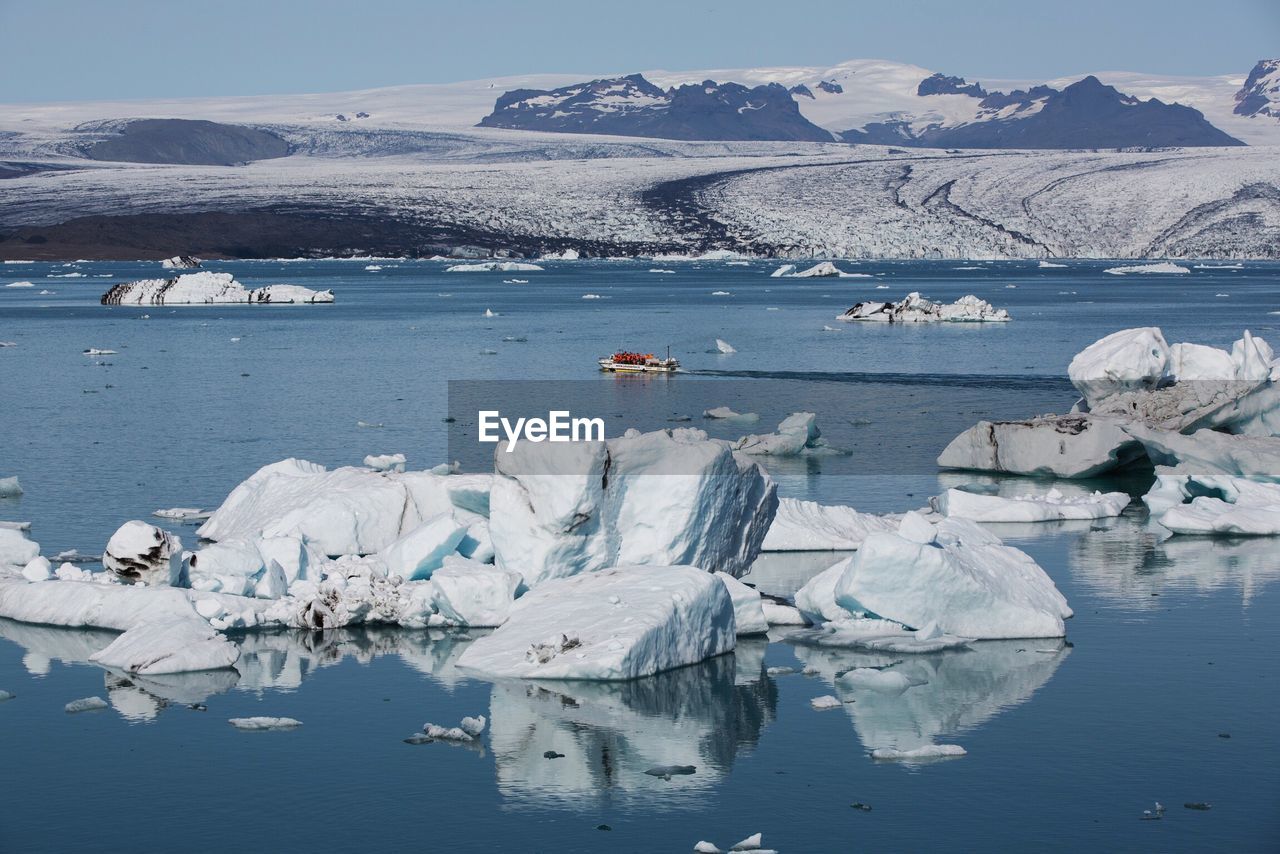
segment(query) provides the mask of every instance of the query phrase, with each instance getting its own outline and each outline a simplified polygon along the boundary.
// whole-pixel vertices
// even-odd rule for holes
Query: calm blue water
[[[230,844],[282,850],[410,849],[572,851],[687,851],[701,838],[726,846],[758,830],[779,850],[1255,850],[1280,850],[1280,735],[1277,731],[1280,552],[1272,542],[1155,541],[1134,511],[1109,525],[1010,527],[998,532],[1039,560],[1074,606],[1067,647],[1050,655],[1044,642],[990,644],[914,662],[929,683],[894,697],[856,695],[844,711],[813,712],[808,700],[831,692],[834,674],[885,660],[776,642],[742,644],[733,656],[626,686],[494,685],[460,677],[451,666],[468,639],[457,634],[373,631],[247,637],[239,673],[193,674],[156,683],[123,681],[85,662],[105,635],[0,623],[0,687],[19,696],[0,706],[0,750],[11,770],[0,832],[0,850],[225,850]],[[335,289],[336,306],[102,308],[96,298],[114,281],[160,275],[155,264],[3,265],[0,284],[29,279],[35,288],[1,289],[0,362],[0,476],[19,475],[28,494],[0,502],[0,519],[30,521],[44,552],[98,552],[119,523],[167,506],[214,506],[257,466],[291,455],[331,465],[358,463],[366,453],[405,452],[412,465],[429,466],[448,458],[449,380],[528,379],[597,383],[623,408],[663,388],[597,375],[593,359],[615,348],[666,348],[708,387],[706,404],[760,412],[764,430],[802,388],[834,444],[898,440],[924,462],[909,470],[856,477],[813,466],[777,469],[784,493],[882,510],[914,508],[946,484],[928,470],[931,447],[954,422],[1069,408],[1072,396],[1059,381],[1072,354],[1100,336],[1130,325],[1161,325],[1167,338],[1227,346],[1244,328],[1280,344],[1280,264],[1255,264],[1174,276],[1105,276],[1101,262],[1040,271],[1033,263],[865,263],[844,266],[874,279],[771,280],[773,264],[559,263],[538,274],[445,274],[441,263],[362,262],[215,262],[250,286],[282,281]],[[890,327],[836,324],[834,316],[858,300],[898,298],[913,289],[943,300],[974,292],[1015,314],[1010,325]],[[917,766],[872,762],[866,753],[887,735],[965,745],[965,758]],[[482,750],[401,743],[426,720],[448,724],[480,712],[493,720]],[[760,586],[786,593],[831,561],[805,554],[761,565]],[[225,720],[249,714],[290,715],[306,723],[294,733],[239,734]],[[112,710],[67,717],[63,704],[91,694],[109,698]],[[666,781],[642,773],[655,764],[697,764],[698,774]],[[770,666],[815,666],[819,675],[767,676]],[[1168,808],[1163,821],[1139,820],[1157,799]],[[848,384],[835,375],[909,374]],[[718,336],[739,349],[733,356],[710,353]],[[118,350],[112,357],[84,357],[88,347]],[[694,419],[721,436],[744,432]],[[1209,812],[1184,809],[1184,802],[1212,802]]]

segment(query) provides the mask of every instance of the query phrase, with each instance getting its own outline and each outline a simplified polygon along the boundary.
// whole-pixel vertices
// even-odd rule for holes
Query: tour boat
[[[620,351],[597,360],[602,371],[629,373],[672,373],[677,371],[679,367],[679,361],[670,357],[670,351],[668,347],[667,358],[660,358],[651,353],[638,353],[626,351]]]

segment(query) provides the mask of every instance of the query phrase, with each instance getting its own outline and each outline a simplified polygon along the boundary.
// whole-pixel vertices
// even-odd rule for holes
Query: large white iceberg
[[[855,321],[897,323],[942,322],[1006,322],[1012,319],[1006,309],[997,309],[988,302],[973,295],[965,295],[952,304],[937,303],[922,297],[919,292],[911,292],[900,302],[892,303],[873,301],[859,302],[835,319],[845,321]]]
[[[1105,269],[1103,272],[1114,275],[1139,274],[1185,274],[1190,272],[1189,268],[1166,261],[1144,264],[1119,266]]]
[[[1207,429],[1202,429],[1189,434],[1151,428],[1140,424],[1131,424],[1124,429],[1141,442],[1155,465],[1174,466],[1184,473],[1271,477],[1280,476],[1280,437],[1230,434]]]
[[[715,575],[693,566],[618,566],[547,581],[518,599],[503,627],[471,644],[458,661],[458,667],[488,676],[545,679],[626,680],[696,663],[732,650],[735,645],[734,605],[724,584]]]
[[[762,545],[763,552],[856,550],[869,533],[897,530],[900,517],[861,513],[852,507],[839,505],[823,505],[816,502],[781,497],[778,509]]]
[[[115,285],[100,298],[103,305],[172,305],[195,304],[271,304],[326,303],[335,302],[332,290],[316,291],[297,285],[271,285],[255,289],[247,289],[230,274],[202,271],[166,279],[149,279]]]
[[[180,255],[162,260],[161,266],[166,269],[192,269],[200,267],[202,261],[198,257],[187,255]]]
[[[1068,604],[1046,573],[1026,553],[1005,544],[970,520],[946,519],[934,526],[916,513],[907,513],[897,533],[879,533],[868,536],[857,553],[845,561],[834,587],[834,602],[848,612],[887,619],[917,629],[933,624],[942,632],[959,637],[979,639],[1058,637],[1065,635],[1064,619],[1072,615]]]
[[[775,483],[759,466],[698,430],[688,428],[629,435],[603,442],[557,444],[518,442],[512,452],[496,451],[497,474],[492,487],[489,526],[498,566],[521,572],[526,584],[534,587],[549,579],[620,565],[694,565],[709,571],[722,570],[738,578],[746,573],[759,550],[777,506]]]
[[[1067,495],[1053,487],[1043,494],[1024,494],[1011,497],[983,494],[953,488],[947,490],[936,499],[937,510],[945,516],[981,522],[1033,522],[1106,518],[1118,516],[1130,502],[1129,496],[1122,492],[1103,493],[1097,490],[1090,495]]]
[[[522,583],[519,573],[455,556],[445,558],[443,566],[432,574],[431,581],[434,587],[433,603],[442,621],[453,626],[494,627],[505,623],[516,600],[516,594]]]

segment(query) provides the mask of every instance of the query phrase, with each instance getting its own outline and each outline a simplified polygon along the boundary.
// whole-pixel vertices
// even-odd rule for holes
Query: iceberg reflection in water
[[[867,752],[880,749],[908,751],[937,744],[979,726],[1006,709],[1024,703],[1051,678],[1072,649],[1061,640],[976,641],[970,648],[925,655],[896,655],[796,643],[797,656],[833,687]]]
[[[1268,585],[1280,581],[1280,564],[1274,537],[1233,537],[1169,536],[1160,526],[1124,516],[1109,526],[1094,526],[1072,541],[1068,554],[1069,565],[1074,578],[1102,599],[1128,609],[1146,611],[1168,607],[1160,602],[1159,594],[1184,591],[1200,595],[1238,588],[1244,607]]]

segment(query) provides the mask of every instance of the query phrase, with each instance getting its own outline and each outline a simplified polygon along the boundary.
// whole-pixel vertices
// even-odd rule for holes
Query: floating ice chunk
[[[622,566],[544,582],[516,601],[507,622],[493,633],[474,642],[461,656],[457,666],[491,676],[548,679],[620,680],[638,678],[704,660],[735,648],[734,606],[724,584],[711,574],[690,566]],[[609,601],[618,598],[621,609]]]
[[[851,507],[842,505],[824,505],[814,502],[781,497],[778,509],[762,547],[764,552],[856,550],[869,533],[897,530],[900,516],[883,516],[860,512]]]
[[[732,600],[735,614],[736,635],[740,637],[767,633],[769,625],[765,617],[761,596],[755,589],[724,572],[715,572],[716,576],[723,582]]]
[[[97,711],[109,708],[109,704],[101,698],[97,696],[79,699],[66,704],[65,711],[72,714],[90,711]]]
[[[773,275],[777,276],[781,275],[794,278],[825,277],[848,277],[852,275],[840,270],[832,262],[824,261],[802,271],[779,274],[776,270]],[[790,267],[794,270],[794,265],[785,265]]]
[[[144,583],[150,586],[183,586],[182,540],[165,531],[142,521],[135,520],[124,523],[107,542],[102,561],[104,568],[121,579]]]
[[[14,699],[16,695],[8,691],[0,690],[0,702],[6,702]]]
[[[403,453],[396,454],[368,455],[364,457],[363,464],[377,471],[394,471],[403,472],[406,464],[406,458]]]
[[[90,356],[116,355],[117,351],[109,349],[89,348],[83,351],[83,355]]]
[[[842,707],[844,703],[836,697],[831,695],[826,695],[810,699],[810,706],[816,710],[828,710]]]
[[[717,350],[722,354],[732,354],[737,352],[737,350],[727,342],[722,339],[716,338],[716,344]]]
[[[700,841],[694,845],[693,851],[697,854],[723,854],[722,850],[713,843],[706,841]]]
[[[965,295],[952,304],[939,304],[924,298],[917,292],[913,292],[898,303],[871,301],[857,303],[841,315],[837,316],[836,320],[896,323],[946,322],[1008,322],[1011,318],[1006,309],[997,309],[988,302],[973,295]]]
[[[732,846],[730,851],[762,851],[762,833],[755,833]]]
[[[285,717],[255,716],[254,717],[238,718],[229,719],[228,723],[237,729],[244,731],[256,731],[289,730],[302,726],[302,722],[293,718]]]
[[[1055,488],[1042,495],[1025,494],[1013,497],[980,494],[952,488],[937,498],[937,510],[944,515],[982,522],[1036,522],[1072,519],[1098,519],[1118,516],[1129,503],[1129,495],[1121,492],[1103,493],[1099,491],[1083,496],[1067,496]]]
[[[1108,397],[1121,392],[1156,388],[1166,377],[1170,369],[1171,351],[1160,330],[1154,326],[1122,330],[1108,335],[1092,344],[1073,357],[1068,369],[1070,379],[1092,409]]]
[[[1280,536],[1280,483],[1270,482],[1226,475],[1197,475],[1161,474],[1145,500],[1159,524],[1175,534],[1254,536]]]
[[[941,745],[929,745],[907,750],[901,750],[893,748],[878,748],[871,752],[872,758],[878,760],[907,761],[915,761],[964,756],[968,753],[962,746],[943,744]]]
[[[24,493],[17,476],[9,477],[0,477],[0,498],[8,498],[19,497]]]
[[[332,290],[312,290],[303,286],[290,284],[273,284],[254,289],[249,292],[249,302],[256,304],[312,304],[335,303],[335,296]]]
[[[530,263],[507,261],[490,261],[478,263],[452,265],[445,268],[445,272],[524,272],[541,271],[545,269],[537,264]]]
[[[1170,262],[1153,263],[1113,267],[1105,269],[1105,273],[1116,275],[1137,274],[1185,274],[1190,272],[1189,268]]]
[[[213,629],[206,621],[193,616],[188,618],[159,620],[142,624],[123,633],[107,647],[90,656],[91,661],[112,669],[143,675],[155,675],[231,668],[240,657],[239,648]]]
[[[7,284],[5,287],[10,288],[31,288],[35,286],[31,281],[15,281]]]
[[[713,296],[731,296],[733,293],[726,291],[722,290],[712,291],[711,294]]]
[[[6,527],[0,527],[0,570],[11,567],[15,572],[26,566],[39,555],[39,544],[29,539],[26,535],[24,530]]]
[[[762,599],[761,605],[766,620],[769,626],[801,626],[808,625],[808,622],[800,611],[795,607],[779,603],[769,599]]]
[[[870,667],[852,669],[840,676],[838,681],[843,686],[856,689],[863,689],[885,693],[901,693],[911,688],[926,684],[926,680],[915,678],[908,674],[891,668],[885,669]]]
[[[785,277],[793,273],[797,266],[793,264],[784,264],[773,271],[770,275],[775,278],[781,277]]]
[[[711,419],[725,420],[737,423],[753,423],[759,420],[758,414],[754,413],[740,413],[736,412],[730,408],[721,406],[703,411],[703,417]]]
[[[186,255],[180,255],[161,260],[161,266],[166,269],[192,269],[200,267],[202,260],[194,256]]]
[[[851,612],[836,603],[835,594],[836,585],[850,563],[849,558],[834,564],[812,578],[796,592],[794,599],[795,606],[808,623],[817,624],[848,619],[852,616]]]
[[[592,300],[603,299],[603,296],[599,294],[587,293],[588,294],[583,294],[582,299],[587,300]]]
[[[1098,416],[1073,414],[1064,416],[1044,416],[1023,421],[980,422],[951,441],[938,457],[938,465],[945,468],[1073,478],[1092,477],[1121,467],[1143,456],[1142,445],[1125,431],[1123,422],[1118,419]]]
[[[252,290],[247,289],[230,274],[202,271],[166,279],[151,279],[119,284],[111,288],[100,300],[103,305],[171,305],[194,304],[307,303],[334,302],[333,291],[314,291],[298,285],[272,285]]]
[[[460,728],[465,732],[473,737],[477,737],[485,730],[487,722],[485,716],[481,715],[473,717],[463,717],[460,723]]]
[[[751,435],[740,438],[734,445],[734,450],[749,455],[772,456],[796,456],[808,453],[839,453],[827,447],[816,424],[816,414],[809,412],[797,412],[791,414],[780,423],[776,431],[771,434]]]
[[[446,555],[454,552],[466,534],[466,527],[462,525],[449,513],[441,513],[398,539],[379,552],[388,569],[389,575],[398,575],[406,580],[417,580],[430,578],[435,570],[440,568]]]
[[[506,622],[521,583],[520,573],[452,555],[444,558],[443,565],[432,574],[431,579],[434,585],[433,603],[440,616],[450,624],[459,626],[496,627]]]
[[[1041,260],[1037,266],[1042,269],[1057,268],[1065,268],[1069,265],[1050,262],[1051,261]]]
[[[435,741],[458,742],[463,743],[472,741],[483,732],[486,722],[484,716],[478,718],[464,717],[459,727],[446,727],[432,723],[423,724],[422,733],[429,739]]]
[[[933,542],[919,543],[912,521],[905,521],[901,532],[870,535],[856,554],[847,560],[835,587],[835,603],[852,614],[865,613],[917,628],[935,622],[943,631],[959,637],[979,639],[1057,637],[1065,635],[1063,620],[1071,615],[1070,607],[1050,579],[1030,556],[1004,543],[971,521],[949,518],[936,525]]]
[[[180,507],[176,508],[170,508],[153,511],[152,515],[161,518],[182,521],[202,521],[211,515],[211,511],[205,511],[199,508],[187,508]]]
[[[24,578],[31,582],[38,582],[50,579],[53,575],[52,565],[48,559],[41,556],[37,556],[27,563],[23,568],[21,573]]]
[[[652,268],[654,269],[649,269],[648,273],[657,274],[673,274],[677,271],[668,269]]]
[[[490,309],[486,308],[484,315],[486,318],[490,318],[499,316],[499,314],[494,312]]]

